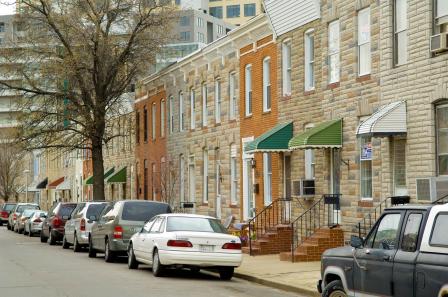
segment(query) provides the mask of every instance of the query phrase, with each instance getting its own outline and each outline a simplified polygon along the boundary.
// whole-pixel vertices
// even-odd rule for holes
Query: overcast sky
[[[14,0],[0,0],[0,16],[1,15],[13,14],[15,9],[14,5],[9,5],[1,4],[1,3],[5,3],[10,2],[8,3],[13,3],[16,1]]]

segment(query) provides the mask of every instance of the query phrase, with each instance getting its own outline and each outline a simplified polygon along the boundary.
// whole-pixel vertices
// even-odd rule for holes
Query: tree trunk
[[[93,174],[93,200],[105,200],[104,178],[104,174],[103,153],[101,143],[92,143],[92,152]]]

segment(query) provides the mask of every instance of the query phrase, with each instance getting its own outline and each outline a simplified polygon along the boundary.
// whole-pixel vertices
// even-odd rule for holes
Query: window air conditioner
[[[299,197],[311,197],[315,196],[315,182],[313,179],[309,180],[305,179],[300,179],[302,180],[293,180],[292,183],[292,196]]]
[[[447,195],[448,195],[448,177],[429,177],[427,178],[420,178],[416,179],[416,183],[417,199],[419,201],[429,201],[433,202]]]
[[[448,50],[448,33],[444,32],[436,35],[431,36],[430,41],[430,51],[433,53],[437,53],[442,52]]]

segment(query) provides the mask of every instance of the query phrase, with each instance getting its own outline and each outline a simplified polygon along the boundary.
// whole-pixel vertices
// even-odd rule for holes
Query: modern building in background
[[[239,26],[247,22],[247,21],[263,12],[262,0],[208,0],[209,4],[208,11],[209,9],[209,14],[217,18],[222,19],[227,23],[237,26]]]

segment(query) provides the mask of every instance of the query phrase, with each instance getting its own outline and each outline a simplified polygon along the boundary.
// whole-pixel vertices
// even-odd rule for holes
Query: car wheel
[[[29,237],[33,237],[33,231],[32,233],[31,229],[30,227],[28,234]]]
[[[49,245],[55,245],[56,243],[56,241],[52,232],[50,228],[49,233],[49,242],[48,240]]]
[[[89,236],[88,256],[90,258],[96,258],[97,254],[96,250],[93,248],[93,244],[91,239]]]
[[[234,267],[227,267],[219,269],[219,273],[221,281],[222,280],[231,280],[232,276],[233,278],[234,271]]]
[[[138,269],[139,264],[135,257],[132,244],[130,244],[128,250],[128,268],[131,269]]]
[[[337,280],[330,282],[325,288],[322,294],[322,297],[346,297],[348,296],[344,290],[342,282],[343,281]]]
[[[3,222],[1,220],[0,222],[0,226],[3,226]]]
[[[43,231],[43,229],[40,234],[40,239],[41,243],[46,243],[47,242],[48,238],[44,236]]]
[[[114,261],[115,257],[114,252],[110,250],[110,247],[109,240],[106,239],[105,244],[105,261],[109,263],[115,262]]]
[[[10,230],[11,229],[9,223],[7,223],[7,230]]]
[[[66,239],[66,238],[65,234],[63,237],[62,246],[63,249],[67,249],[69,248],[69,244]]]
[[[79,245],[79,241],[78,243],[76,232],[74,235],[73,247],[73,251],[76,253],[81,251],[81,246]]]
[[[164,271],[164,267],[160,262],[159,256],[158,254],[158,250],[156,249],[153,254],[153,258],[152,269],[153,275],[157,277],[161,277]]]

